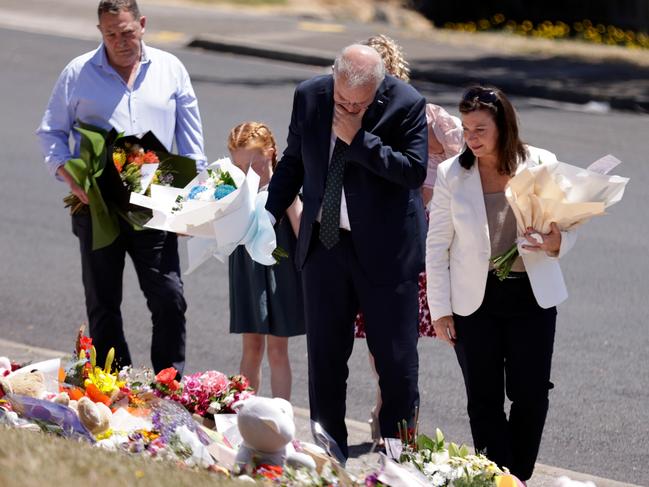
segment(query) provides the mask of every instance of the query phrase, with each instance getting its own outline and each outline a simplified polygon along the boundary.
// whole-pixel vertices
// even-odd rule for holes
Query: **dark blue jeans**
[[[120,218],[120,234],[111,245],[92,251],[92,227],[89,213],[71,217],[73,233],[79,238],[83,279],[90,336],[97,351],[97,364],[103,364],[109,348],[114,347],[116,362],[119,366],[131,365],[132,361],[124,333],[121,311],[123,271],[126,253],[131,257],[152,318],[153,328],[151,350],[151,360],[155,372],[173,366],[182,374],[185,362],[185,318],[186,304],[183,294],[183,285],[180,274],[177,239],[176,234],[153,230],[136,230]]]
[[[488,279],[483,303],[477,311],[468,316],[454,315],[457,337],[455,351],[463,373],[467,393],[469,417],[475,448],[500,466],[508,467],[512,473],[524,481],[531,477],[538,452],[549,403],[548,392],[553,386],[550,377],[556,318],[556,308],[543,309],[537,304],[526,275],[501,281],[491,274]],[[504,412],[505,392],[512,402],[509,417]]]

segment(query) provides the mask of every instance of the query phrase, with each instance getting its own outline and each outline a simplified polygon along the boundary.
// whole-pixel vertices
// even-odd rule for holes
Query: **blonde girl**
[[[263,358],[266,353],[270,370],[271,395],[290,400],[292,378],[288,350],[288,337],[305,334],[300,280],[293,261],[296,240],[302,208],[301,200],[297,199],[276,226],[278,245],[288,252],[290,257],[273,266],[265,266],[253,261],[241,245],[229,257],[230,315],[230,332],[242,334],[242,353],[240,373],[248,378],[252,387],[258,391],[261,384],[261,369]],[[232,162],[245,172],[252,169],[260,176],[260,191],[266,191],[277,162],[277,150],[274,137],[267,125],[259,122],[245,122],[234,127],[230,132],[227,142]]]

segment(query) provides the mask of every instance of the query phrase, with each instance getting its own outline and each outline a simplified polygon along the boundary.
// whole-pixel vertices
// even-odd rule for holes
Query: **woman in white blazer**
[[[439,167],[429,214],[430,218],[426,247],[427,294],[430,311],[437,337],[453,345],[463,373],[467,393],[468,411],[475,448],[524,481],[531,477],[539,446],[548,406],[548,392],[551,387],[550,374],[556,318],[556,305],[568,296],[557,260],[574,244],[574,232],[560,232],[556,225],[538,241],[531,236],[533,229],[526,231],[528,252],[517,259],[508,278],[501,281],[495,274],[490,259],[508,250],[517,238],[515,218],[504,196],[505,185],[517,172],[531,165],[557,162],[553,153],[522,144],[519,137],[516,113],[504,94],[496,88],[475,86],[465,92],[459,106],[464,130],[465,148],[463,153],[442,163]],[[509,418],[504,411],[505,391],[512,402]]]

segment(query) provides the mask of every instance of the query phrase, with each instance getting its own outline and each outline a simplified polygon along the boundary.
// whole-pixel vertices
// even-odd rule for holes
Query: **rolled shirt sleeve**
[[[204,154],[204,144],[201,119],[197,99],[188,74],[184,66],[181,64],[180,68],[182,72],[180,83],[180,88],[176,100],[176,117],[175,138],[178,151],[181,155],[189,157],[195,160],[198,172],[202,171],[207,165],[206,158]]]
[[[70,132],[74,122],[74,114],[69,95],[70,86],[72,79],[70,65],[62,71],[55,85],[40,125],[36,132],[38,137],[42,152],[44,156],[44,162],[51,175],[60,179],[56,174],[58,168],[66,163],[72,156],[69,143]]]

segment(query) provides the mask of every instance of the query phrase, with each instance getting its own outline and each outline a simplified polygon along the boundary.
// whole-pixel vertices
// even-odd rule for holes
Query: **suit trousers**
[[[455,350],[464,378],[468,402],[468,413],[475,448],[499,465],[509,468],[512,473],[524,481],[531,477],[539,448],[549,403],[548,392],[553,386],[550,377],[556,319],[556,308],[543,309],[536,302],[527,275],[523,272],[501,282],[490,272],[487,282],[484,300],[479,309],[469,316],[454,315],[457,337]],[[511,403],[509,418],[505,413],[505,392]]]
[[[173,366],[182,375],[185,362],[185,318],[186,304],[183,294],[183,285],[180,275],[177,238],[176,234],[155,230],[136,230],[120,217],[120,234],[111,245],[92,251],[92,227],[90,214],[72,215],[72,231],[79,238],[83,280],[90,336],[97,351],[97,363],[102,365],[109,349],[114,346],[116,362],[119,366],[131,365],[132,361],[125,335],[120,307],[122,299],[123,275],[126,253],[132,259],[138,279],[152,317],[153,328],[151,350],[151,360],[155,372]]]
[[[346,386],[349,370],[347,364],[354,344],[354,320],[359,308],[365,315],[368,348],[374,357],[382,398],[379,420],[382,436],[397,437],[397,423],[405,419],[412,428],[415,409],[419,404],[418,381],[418,286],[417,275],[411,280],[388,285],[377,285],[370,283],[360,267],[353,244],[351,232],[341,230],[340,241],[328,251],[318,238],[319,225],[315,223],[309,254],[302,270],[303,293],[305,308],[309,372],[309,394],[311,419],[319,423],[338,444],[344,456],[348,458],[347,431],[344,420],[346,413]]]

